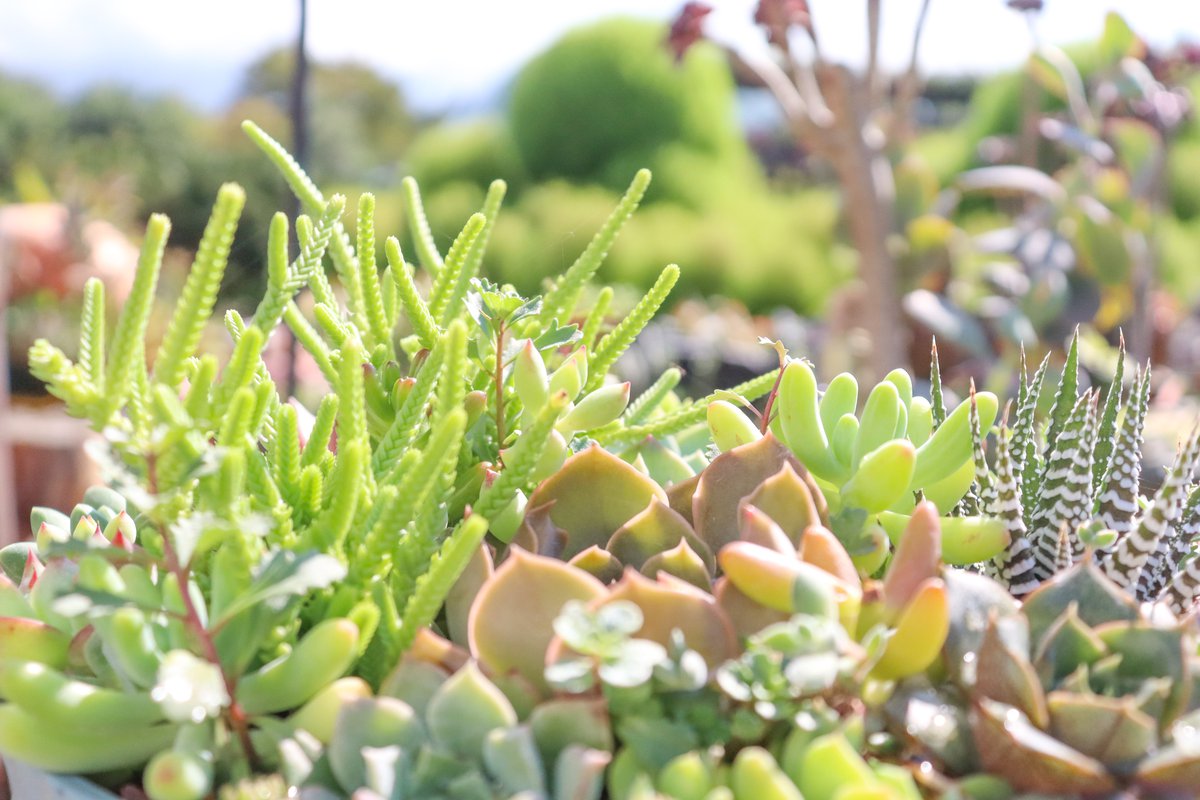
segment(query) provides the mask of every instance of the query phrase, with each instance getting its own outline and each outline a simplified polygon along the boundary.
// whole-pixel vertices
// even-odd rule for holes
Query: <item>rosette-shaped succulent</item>
[[[1196,693],[1197,641],[1194,621],[1179,622],[1160,608],[1140,606],[1087,558],[1041,585],[1019,606],[1003,597],[997,585],[979,576],[960,574],[951,584],[952,623],[942,662],[946,681],[924,686],[909,682],[887,704],[891,720],[927,760],[954,775],[982,770],[1006,780],[1015,790],[1065,798],[1130,796],[1162,799],[1194,797],[1200,784],[1200,694]]]
[[[361,679],[350,678],[334,683],[292,716],[277,733],[278,766],[290,785],[299,787],[299,797],[314,800],[343,797],[439,800],[443,798],[544,798],[548,800],[598,800],[614,743],[604,704],[589,700],[551,700],[519,712],[510,699],[469,660],[457,667],[410,656],[386,682],[377,697]],[[461,655],[448,647],[441,655],[458,664]]]

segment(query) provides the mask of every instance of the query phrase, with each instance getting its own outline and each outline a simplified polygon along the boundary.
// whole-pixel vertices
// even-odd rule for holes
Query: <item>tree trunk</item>
[[[827,156],[836,171],[844,196],[844,211],[852,242],[858,254],[860,287],[858,326],[869,336],[869,347],[863,358],[863,372],[858,376],[872,384],[880,380],[891,370],[905,365],[908,333],[901,311],[901,297],[897,267],[888,246],[895,224],[895,188],[891,165],[881,148],[871,144],[874,138],[882,145],[884,138],[881,132],[870,133],[857,96],[865,94],[844,69],[834,68],[822,82],[834,121]]]

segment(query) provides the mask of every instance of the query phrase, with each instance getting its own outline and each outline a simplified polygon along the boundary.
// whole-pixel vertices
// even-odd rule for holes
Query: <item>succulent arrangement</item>
[[[39,341],[29,361],[54,394],[104,434],[111,486],[92,488],[69,513],[35,508],[29,540],[0,550],[0,754],[47,771],[80,774],[160,800],[267,798],[668,798],[824,800],[1012,797],[1016,791],[1085,798],[1123,790],[1148,798],[1180,798],[1200,781],[1194,746],[1197,564],[1200,492],[1190,485],[1200,446],[1194,433],[1152,499],[1140,497],[1140,446],[1149,390],[1148,366],[1126,387],[1123,352],[1108,392],[1080,391],[1073,344],[1046,423],[1036,416],[1048,363],[1021,379],[1012,425],[994,394],[976,391],[947,413],[935,353],[929,398],[915,395],[909,374],[896,369],[859,401],[858,380],[843,373],[821,388],[810,365],[777,347],[779,369],[696,402],[678,398],[679,369],[668,369],[638,397],[608,372],[664,300],[678,272],[674,267],[614,326],[606,318],[611,289],[580,315],[582,291],[650,180],[644,171],[575,264],[536,298],[481,278],[486,242],[505,190],[498,181],[444,256],[433,244],[415,184],[405,183],[421,275],[389,238],[378,269],[371,197],[360,199],[352,244],[343,227],[344,199],[323,197],[273,139],[249,123],[246,131],[280,167],[307,211],[294,222],[299,254],[289,257],[285,216],[271,225],[268,288],[251,318],[227,312],[228,358],[195,352],[214,305],[244,193],[227,184],[161,343],[144,336],[169,223],[151,219],[132,293],[110,337],[104,330],[103,287],[88,283],[78,359]],[[312,412],[281,393],[261,358],[270,335],[286,326],[331,387]]]
[[[124,704],[135,733],[94,747],[92,725],[73,727],[81,747],[49,746],[73,711],[54,721],[35,714],[37,691],[7,690],[2,750],[46,769],[89,772],[134,767],[177,740],[180,753],[206,748],[219,781],[256,768],[263,757],[253,740],[260,718],[293,708],[349,670],[377,686],[434,616],[487,535],[510,539],[527,491],[584,441],[605,442],[673,431],[704,420],[704,403],[679,403],[646,423],[647,398],[626,413],[629,386],[605,380],[611,366],[659,307],[679,272],[672,265],[623,321],[605,332],[603,303],[584,319],[574,315],[582,291],[650,181],[644,170],[582,256],[543,297],[525,298],[478,277],[490,226],[505,191],[498,181],[444,257],[433,244],[414,183],[406,184],[419,257],[429,277],[424,291],[393,237],[383,248],[389,264],[378,270],[371,196],[359,200],[353,245],[343,226],[344,199],[323,197],[276,142],[249,122],[245,131],[277,163],[308,211],[294,223],[300,252],[288,256],[288,219],[277,214],[270,229],[268,288],[249,321],[230,310],[223,321],[234,347],[226,360],[195,351],[213,310],[245,193],[233,183],[223,187],[165,335],[154,349],[145,334],[170,222],[158,215],[149,222],[132,291],[110,335],[105,332],[103,285],[89,281],[76,361],[42,340],[30,352],[31,368],[69,408],[105,434],[113,490],[98,490],[68,515],[40,508],[33,516],[35,540],[6,550],[4,564],[21,563],[5,586],[6,655],[39,664],[10,674],[47,692],[54,681],[74,681],[59,691],[95,709]],[[261,359],[267,339],[285,325],[319,367],[331,390],[312,413],[282,396]],[[738,389],[751,397],[770,388],[769,376]],[[531,373],[545,378],[537,396],[529,393]],[[671,387],[668,375],[656,390],[658,407]],[[338,287],[331,284],[324,262],[334,264]]]

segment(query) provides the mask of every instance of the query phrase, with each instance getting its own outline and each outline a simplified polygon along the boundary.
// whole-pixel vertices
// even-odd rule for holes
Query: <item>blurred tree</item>
[[[513,83],[508,116],[516,146],[533,180],[561,177],[574,181],[601,183],[613,189],[623,189],[637,168],[645,166],[657,172],[668,152],[688,151],[696,156],[695,164],[753,175],[756,169],[736,120],[735,85],[729,68],[716,48],[701,47],[685,62],[676,65],[662,46],[667,31],[664,25],[629,19],[612,19],[572,31],[524,67]],[[654,190],[660,196],[674,188],[658,179]]]
[[[361,180],[376,184],[386,183],[394,177],[392,166],[402,154],[416,133],[416,120],[408,109],[400,87],[366,66],[352,62],[328,63],[310,62],[308,98],[310,147],[307,168],[316,180]],[[296,54],[291,46],[269,52],[249,67],[240,94],[243,99],[261,98],[287,113]]]

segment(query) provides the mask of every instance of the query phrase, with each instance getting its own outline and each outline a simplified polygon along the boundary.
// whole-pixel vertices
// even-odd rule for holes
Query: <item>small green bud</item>
[[[587,376],[587,354],[586,347],[581,347],[572,354],[549,378],[549,393],[566,392],[568,399],[574,400],[586,382]]]
[[[527,414],[532,418],[541,409],[549,395],[549,380],[543,358],[531,340],[526,340],[525,344],[518,353],[513,364],[513,379],[516,392]]]
[[[103,534],[108,541],[116,543],[118,534],[129,544],[135,543],[137,538],[137,530],[136,523],[125,511],[121,511],[110,521]]]
[[[618,418],[624,411],[628,404],[630,395],[630,384],[627,382],[619,384],[612,384],[599,388],[587,395],[558,422],[557,429],[563,432],[586,431],[601,427]]]
[[[756,441],[763,436],[741,409],[726,400],[716,400],[709,404],[707,410],[707,422],[714,442],[720,451],[725,452],[741,445]]]
[[[166,750],[155,755],[146,767],[143,777],[143,782],[146,793],[150,800],[198,800],[208,795],[212,788],[212,765],[194,753],[184,753],[173,750]]]

